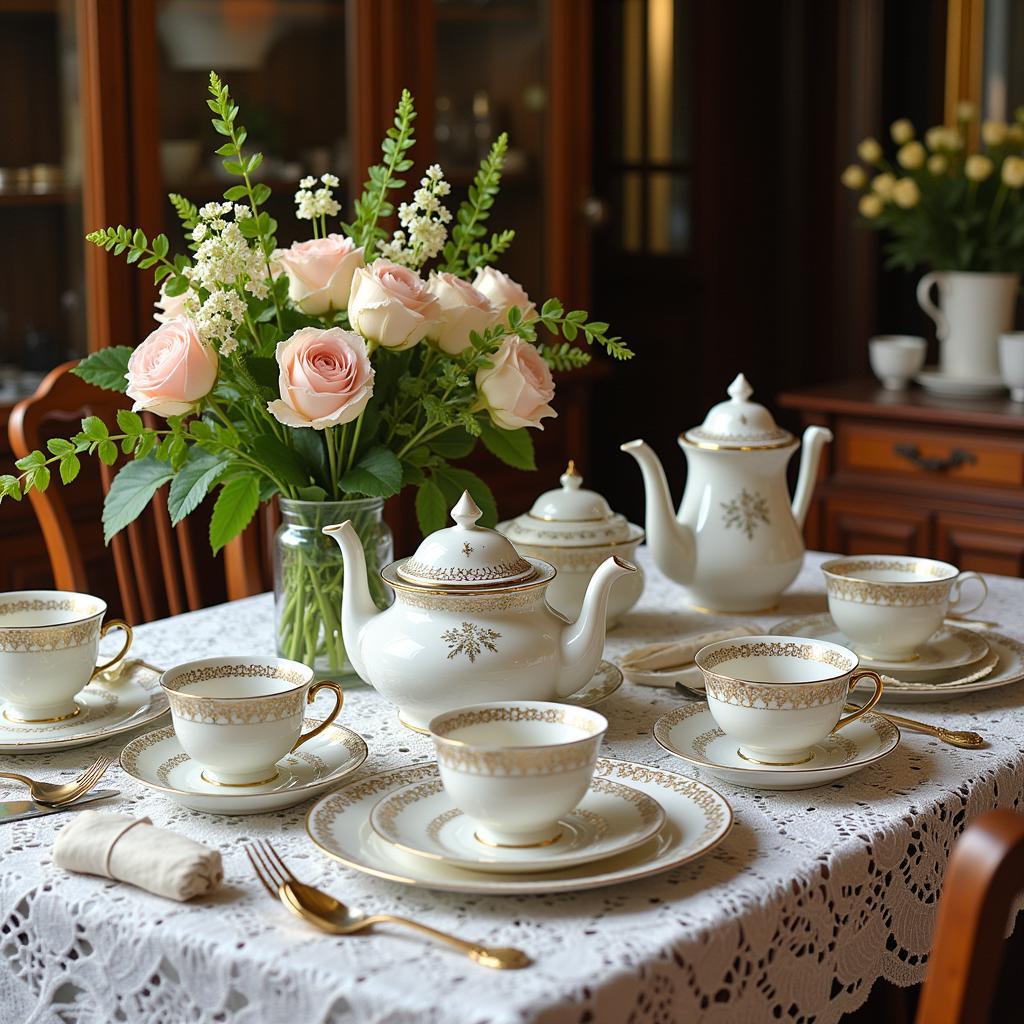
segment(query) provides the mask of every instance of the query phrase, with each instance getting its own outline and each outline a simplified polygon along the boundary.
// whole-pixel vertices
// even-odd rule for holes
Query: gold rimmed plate
[[[141,662],[128,667],[112,683],[99,676],[75,696],[78,713],[52,722],[27,722],[13,721],[0,714],[0,753],[40,753],[74,748],[100,742],[153,722],[168,711],[168,702],[159,684],[160,673]]]
[[[170,799],[192,809],[209,813],[233,815],[263,813],[289,807],[323,793],[360,767],[369,752],[363,738],[344,726],[334,724],[277,763],[277,774],[265,784],[227,787],[204,780],[201,767],[184,752],[171,725],[145,734],[129,742],[120,755],[120,767],[139,784],[164,794]],[[302,729],[307,730],[320,724],[320,720],[307,718]]]
[[[705,701],[678,706],[657,720],[654,727],[654,739],[667,751],[694,766],[708,771],[717,778],[742,787],[775,790],[795,790],[827,785],[863,769],[889,755],[900,742],[900,729],[882,717],[869,712],[842,730],[813,745],[806,761],[794,766],[766,766],[753,763],[739,753],[737,741],[728,737],[717,725]]]
[[[496,895],[538,894],[589,889],[635,880],[670,870],[708,853],[726,838],[732,826],[732,812],[727,800],[711,787],[679,773],[632,762],[600,758],[595,777],[625,784],[659,802],[667,819],[654,836],[632,850],[597,861],[546,872],[483,872],[455,866],[391,847],[375,834],[368,818],[379,800],[404,787],[438,780],[437,765],[432,763],[394,769],[347,783],[321,798],[308,812],[305,828],[316,846],[343,865],[369,875],[407,885],[443,891]]]
[[[385,796],[371,810],[369,818],[371,830],[385,843],[399,850],[449,865],[484,872],[512,873],[550,871],[598,860],[635,849],[656,834],[665,822],[665,813],[656,799],[631,787],[602,778],[595,778],[583,800],[573,811],[559,819],[558,830],[553,841],[529,847],[497,847],[477,839],[474,823],[452,804],[439,778],[412,784]]]

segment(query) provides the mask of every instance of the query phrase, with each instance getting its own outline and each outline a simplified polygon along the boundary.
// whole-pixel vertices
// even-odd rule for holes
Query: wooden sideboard
[[[890,393],[871,380],[828,384],[780,394],[777,405],[797,412],[805,425],[816,424],[831,428],[835,443],[826,447],[806,532],[809,547],[845,553],[900,553],[930,556],[952,562],[965,569],[1024,576],[1024,407],[1007,399],[961,400],[935,397],[917,389]]]

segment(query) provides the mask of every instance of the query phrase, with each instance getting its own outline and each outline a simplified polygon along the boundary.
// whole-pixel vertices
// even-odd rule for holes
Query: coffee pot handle
[[[953,583],[951,589],[951,595],[950,610],[960,616],[968,614],[978,610],[987,598],[988,592],[987,584],[983,577],[972,570],[961,574]],[[962,590],[964,583],[974,580],[982,586],[980,596],[976,603],[968,607],[959,607],[962,597]]]
[[[342,710],[343,702],[343,692],[341,686],[333,681],[323,680],[312,685],[307,693],[306,704],[313,704],[317,693],[322,689],[326,688],[332,690],[335,696],[335,703],[331,713],[325,720],[308,732],[301,735],[292,748],[292,753],[306,742],[319,734],[332,725]]]
[[[852,677],[848,692],[848,696],[857,686],[862,679],[869,678],[874,681],[875,691],[867,703],[845,717],[841,717],[839,721],[832,731],[834,733],[861,717],[873,708],[878,702],[882,695],[883,689],[883,682],[878,673],[872,670],[863,670]]]
[[[945,275],[940,272],[933,271],[924,275],[918,283],[916,295],[919,306],[935,323],[938,341],[944,341],[948,334],[948,321],[941,308],[932,301],[931,294],[933,286],[941,285]]]

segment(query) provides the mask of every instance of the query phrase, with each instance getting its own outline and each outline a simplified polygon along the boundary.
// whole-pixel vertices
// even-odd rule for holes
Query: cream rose
[[[992,173],[994,169],[993,161],[987,156],[980,154],[973,154],[968,156],[965,162],[964,171],[967,178],[973,182],[981,182],[987,179]]]
[[[930,156],[927,161],[927,168],[930,173],[937,176],[946,173],[949,168],[949,160],[943,153],[937,153]]]
[[[968,100],[960,100],[956,106],[956,120],[965,122],[972,121],[977,117],[977,109],[974,103]]]
[[[471,345],[470,332],[481,334],[498,320],[498,311],[485,295],[467,282],[450,273],[433,273],[428,282],[428,289],[438,302],[440,310],[440,319],[431,329],[428,336],[442,351],[455,356]]]
[[[1008,135],[1008,126],[1005,122],[997,121],[985,121],[981,127],[981,136],[986,146],[991,147],[996,147],[1004,145],[1007,141]]]
[[[883,212],[884,204],[881,198],[877,194],[869,193],[861,197],[858,204],[858,208],[861,215],[868,219],[873,219],[879,216]]]
[[[496,353],[488,358],[492,365],[477,371],[476,384],[483,404],[498,427],[509,430],[525,427],[542,428],[540,420],[546,416],[555,417],[558,413],[548,404],[554,399],[555,387],[550,370],[536,348],[515,335],[507,335]]]
[[[358,269],[353,276],[348,312],[351,325],[366,340],[394,350],[408,349],[423,340],[440,319],[441,307],[417,273],[380,257],[368,266]]]
[[[872,137],[867,137],[858,144],[857,150],[858,155],[863,162],[870,164],[877,164],[882,160],[883,152],[881,147],[877,140]]]
[[[161,285],[159,298],[154,304],[159,311],[153,315],[156,322],[165,323],[177,318],[184,317],[186,313],[185,304],[188,291],[176,296],[168,296],[165,291],[165,286]]]
[[[272,261],[289,279],[289,299],[303,312],[312,316],[320,316],[332,309],[343,310],[347,307],[354,272],[364,264],[364,250],[347,237],[337,234],[331,234],[325,237],[294,243],[290,248],[274,251]]]
[[[891,137],[897,145],[902,145],[910,141],[914,136],[914,127],[911,121],[906,118],[902,118],[893,122],[890,128]]]
[[[904,209],[910,209],[917,205],[920,199],[920,191],[916,182],[910,178],[902,178],[895,185],[893,189],[893,199],[894,203]]]
[[[903,168],[910,170],[915,170],[919,169],[924,165],[927,155],[924,147],[919,141],[910,141],[901,147],[897,155],[898,161]]]
[[[1001,174],[1002,180],[1008,188],[1019,189],[1024,187],[1024,158],[1013,156],[1008,156],[1002,166]]]
[[[852,190],[861,190],[867,185],[867,175],[863,168],[858,165],[854,164],[847,167],[843,172],[840,179],[842,184],[846,187]]]
[[[148,411],[164,417],[183,415],[191,411],[197,402],[211,391],[217,379],[218,357],[215,350],[202,342],[195,324],[188,318],[177,318],[163,323],[136,348],[129,359],[125,376],[128,383],[125,393],[134,400],[133,411]]]
[[[325,330],[309,327],[299,330],[288,339],[278,343],[275,354],[279,367],[279,399],[268,403],[268,410],[280,422],[291,427],[309,427],[319,430],[352,421],[362,413],[373,393],[374,374],[365,342],[359,335],[336,327]]]
[[[513,307],[518,307],[522,313],[524,320],[531,320],[537,317],[535,304],[531,301],[525,289],[506,274],[488,265],[478,270],[472,286],[484,294],[496,308],[501,319],[507,318],[508,311]]]
[[[962,138],[956,129],[940,125],[928,129],[925,135],[926,144],[930,150],[956,151],[962,147]]]
[[[895,176],[887,171],[878,175],[872,180],[871,187],[873,192],[879,197],[884,200],[891,198],[892,192],[896,182]]]

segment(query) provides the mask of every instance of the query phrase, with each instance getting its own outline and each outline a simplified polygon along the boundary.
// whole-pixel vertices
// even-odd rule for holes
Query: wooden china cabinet
[[[953,562],[961,568],[1024,577],[1024,408],[1006,399],[962,400],[935,397],[918,390],[891,393],[869,380],[819,386],[780,395],[777,404],[798,411],[805,424],[828,425],[836,438],[824,451],[821,474],[806,532],[810,547],[850,554],[880,552],[929,556]]]
[[[567,305],[587,306],[589,229],[582,211],[590,187],[589,48],[591,4],[582,0],[0,0],[0,76],[6,96],[25,96],[0,113],[0,223],[19,240],[17,261],[8,247],[0,281],[0,472],[10,471],[5,423],[14,400],[35,387],[30,373],[109,344],[134,344],[151,330],[154,289],[148,276],[82,241],[83,231],[108,224],[136,225],[184,244],[166,193],[179,192],[201,203],[219,197],[225,186],[205,103],[208,70],[216,69],[231,86],[253,145],[264,151],[263,179],[273,187],[280,242],[285,245],[307,234],[293,214],[292,194],[303,173],[337,173],[346,210],[360,186],[403,86],[413,90],[419,110],[415,175],[436,159],[444,165],[459,201],[491,137],[508,130],[510,147],[503,190],[493,214],[493,227],[514,227],[518,237],[502,266],[538,297],[557,293]],[[597,366],[560,382],[559,418],[537,437],[539,474],[518,473],[480,455],[474,468],[492,484],[504,515],[522,512],[537,491],[554,482],[569,456],[587,465],[588,391],[603,370]],[[0,589],[48,584],[49,568],[28,503],[0,506]],[[388,509],[401,551],[417,536],[409,502]]]

